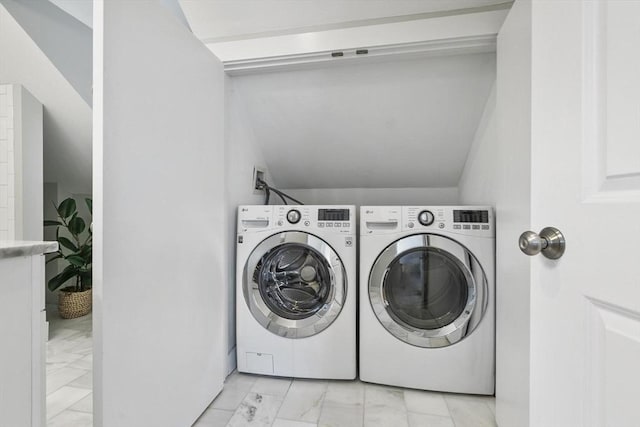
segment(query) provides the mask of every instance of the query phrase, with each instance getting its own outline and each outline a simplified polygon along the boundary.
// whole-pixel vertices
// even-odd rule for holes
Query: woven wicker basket
[[[71,291],[74,287],[68,287],[61,290],[59,294],[59,300],[58,307],[60,316],[65,319],[70,319],[83,316],[91,312],[92,306],[92,289],[80,292]]]

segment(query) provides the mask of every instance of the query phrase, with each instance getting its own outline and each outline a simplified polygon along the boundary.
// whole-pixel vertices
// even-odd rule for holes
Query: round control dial
[[[299,211],[295,209],[291,209],[287,214],[286,217],[289,223],[294,224],[298,223],[301,219],[301,215]]]
[[[432,224],[434,221],[434,217],[433,213],[427,210],[426,210],[419,212],[418,219],[419,223],[424,226],[428,226]]]

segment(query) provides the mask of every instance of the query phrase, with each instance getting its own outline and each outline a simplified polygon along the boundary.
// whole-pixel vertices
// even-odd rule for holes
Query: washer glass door
[[[244,281],[244,293],[245,299],[253,315],[265,328],[278,335],[291,338],[301,338],[316,334],[327,328],[335,319],[341,310],[346,296],[346,287],[344,269],[338,256],[328,244],[315,236],[305,233],[292,231],[271,236],[259,244],[250,256],[245,268]]]
[[[487,283],[485,275],[475,257],[461,244],[444,236],[424,234],[406,237],[393,243],[380,254],[372,268],[369,283],[370,302],[378,319],[385,328],[396,337],[410,344],[422,347],[441,347],[450,345],[461,340],[471,332],[479,322],[487,305]]]

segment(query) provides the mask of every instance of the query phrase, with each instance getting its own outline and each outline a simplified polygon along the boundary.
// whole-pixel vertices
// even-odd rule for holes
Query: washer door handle
[[[565,239],[562,233],[557,229],[553,227],[546,227],[538,234],[532,231],[526,231],[519,236],[519,246],[521,251],[527,255],[532,256],[540,253],[547,258],[552,259],[558,259],[564,254],[566,245]]]

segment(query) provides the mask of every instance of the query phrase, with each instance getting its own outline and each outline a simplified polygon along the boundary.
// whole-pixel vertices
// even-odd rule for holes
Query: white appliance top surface
[[[489,206],[362,206],[360,212],[360,235],[392,234],[402,232],[449,232],[464,235],[483,237],[495,237],[495,224],[493,208]],[[423,218],[419,216],[424,213]]]
[[[245,233],[284,230],[298,230],[323,234],[355,234],[356,226],[356,211],[354,205],[244,205],[238,207],[238,223],[237,232]],[[300,220],[293,224],[288,217],[292,211],[298,211]]]

